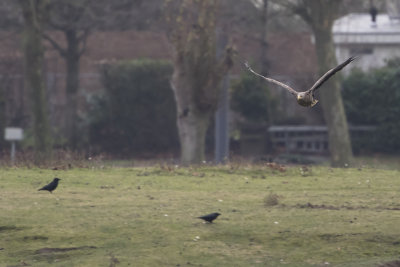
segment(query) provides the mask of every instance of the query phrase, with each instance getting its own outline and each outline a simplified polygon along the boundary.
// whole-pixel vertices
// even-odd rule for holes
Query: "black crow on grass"
[[[219,213],[213,213],[209,214],[202,216],[196,218],[203,219],[205,221],[210,222],[208,223],[212,223],[212,221],[216,219],[219,215],[222,215]]]
[[[57,188],[59,180],[61,179],[58,178],[54,178],[54,180],[50,183],[46,185],[37,191],[46,190],[50,192],[50,193]]]

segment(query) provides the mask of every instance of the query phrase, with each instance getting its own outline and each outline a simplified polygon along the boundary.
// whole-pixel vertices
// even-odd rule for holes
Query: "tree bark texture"
[[[337,167],[342,167],[351,164],[353,158],[351,144],[346,116],[340,89],[340,74],[335,74],[319,91],[324,118],[328,128],[329,146],[332,166]],[[337,65],[332,34],[332,25],[337,16],[340,5],[342,1],[338,0],[303,0],[302,6],[298,7],[297,12],[309,25],[314,33],[319,72],[321,76],[327,71]]]
[[[65,31],[67,43],[67,47],[66,52],[64,57],[66,61],[67,72],[66,83],[67,106],[66,107],[66,123],[67,135],[69,139],[68,143],[72,149],[76,149],[79,140],[78,133],[78,114],[77,116],[78,108],[78,101],[79,79],[80,48],[79,47],[80,42],[77,35],[77,31],[73,30]]]
[[[40,163],[45,160],[51,158],[51,148],[52,144],[47,109],[47,101],[45,85],[42,73],[44,52],[42,44],[42,24],[46,17],[46,10],[47,0],[18,0],[23,13],[24,25],[23,43],[25,66],[25,80],[26,86],[30,89],[31,95],[33,114],[33,130],[35,154],[35,159],[36,163]]]
[[[260,57],[261,61],[261,74],[265,76],[268,76],[268,55],[267,57],[268,45],[267,39],[268,33],[268,8],[269,0],[263,0],[262,3],[262,9],[261,20],[262,24],[261,49]]]
[[[79,135],[78,124],[79,120],[78,115],[78,104],[79,82],[80,60],[81,56],[85,50],[86,46],[86,40],[88,36],[88,31],[80,31],[74,28],[57,26],[58,29],[64,33],[67,44],[66,48],[61,47],[58,43],[49,36],[44,34],[45,39],[48,40],[64,59],[65,61],[67,73],[66,78],[66,94],[67,100],[65,122],[65,130],[68,141],[69,148],[76,149],[78,145]]]
[[[4,90],[5,92],[5,88],[2,86],[4,85],[0,85],[0,132],[3,133],[4,133],[6,125],[6,108],[5,106],[6,104]],[[0,144],[2,146],[4,146],[6,142],[3,137],[2,139],[1,137]],[[2,81],[2,79],[0,79],[1,83]]]
[[[169,33],[169,39],[173,48],[173,55],[174,71],[172,76],[171,83],[174,92],[177,108],[177,123],[179,134],[181,149],[181,161],[184,165],[201,163],[205,157],[205,140],[206,134],[210,121],[216,110],[219,96],[219,90],[220,82],[229,69],[233,64],[233,50],[229,47],[226,48],[223,56],[219,59],[216,54],[216,30],[215,26],[216,22],[215,15],[217,7],[216,0],[194,0],[182,2],[179,15],[174,20],[175,25],[172,32]]]

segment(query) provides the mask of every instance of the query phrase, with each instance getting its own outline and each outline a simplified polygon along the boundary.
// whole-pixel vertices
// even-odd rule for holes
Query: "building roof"
[[[371,15],[367,13],[351,13],[336,20],[333,26],[334,43],[400,43],[400,20],[392,18],[390,18],[388,14],[381,14],[377,15],[376,22],[372,22]]]

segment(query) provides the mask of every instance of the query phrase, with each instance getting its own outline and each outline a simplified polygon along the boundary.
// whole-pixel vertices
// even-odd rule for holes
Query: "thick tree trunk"
[[[217,8],[217,1],[213,0],[202,0],[198,1],[179,2],[181,7],[177,15],[173,15],[175,24],[169,35],[169,39],[173,45],[173,52],[174,72],[172,76],[171,83],[173,89],[177,107],[177,124],[180,138],[181,152],[181,160],[183,164],[196,164],[200,163],[204,160],[205,142],[206,133],[209,123],[217,108],[219,93],[219,86],[221,81],[233,64],[233,49],[227,45],[222,54],[221,58],[217,58],[216,51],[216,19],[215,15]]]
[[[205,160],[205,144],[206,134],[209,124],[210,118],[210,114],[193,113],[183,118],[178,117],[177,122],[180,140],[181,146],[181,161],[183,165],[194,164],[199,164]]]
[[[0,85],[0,133],[4,133],[6,125],[6,110],[5,103],[6,105],[4,90],[5,92],[5,88],[4,87]],[[3,148],[3,146],[5,143],[5,142],[4,138],[1,138],[0,140],[0,144]]]
[[[45,17],[45,7],[46,1],[38,1],[34,2],[30,0],[20,0],[19,2],[23,12],[24,22],[24,29],[23,42],[25,65],[25,76],[26,86],[31,89],[31,94],[34,124],[33,128],[35,155],[35,159],[36,163],[40,163],[44,160],[49,159],[51,155],[51,137],[47,109],[46,93],[42,71],[44,53],[42,43],[42,31],[41,27],[43,17]]]
[[[322,75],[327,71],[337,65],[332,34],[332,25],[339,12],[339,8],[342,2],[341,0],[303,0],[297,5],[289,4],[288,6],[296,13],[302,17],[304,21],[308,24],[313,31],[315,38],[315,44],[317,52],[317,56],[319,69],[319,74]],[[327,81],[322,88],[318,90],[320,96],[323,113],[328,129],[329,146],[330,150],[332,166],[341,167],[351,164],[353,157],[347,122],[342,99],[339,80],[340,74],[336,74]]]
[[[193,96],[194,92],[188,89],[192,86],[185,73],[177,64],[176,64],[172,78],[171,83],[175,98],[177,109],[177,124],[179,135],[181,151],[181,162],[183,165],[198,164],[205,160],[205,142],[206,134],[209,124],[210,119],[213,113],[213,110],[198,110]]]
[[[68,140],[68,146],[74,150],[78,147],[78,141],[80,139],[78,131],[78,124],[79,120],[78,115],[78,103],[79,81],[80,58],[85,48],[87,34],[83,33],[83,35],[79,37],[78,30],[66,28],[62,28],[61,30],[65,35],[67,43],[66,49],[61,46],[48,35],[44,35],[44,36],[60,54],[65,60],[67,76],[66,77],[66,96],[67,100],[65,110],[65,134]],[[81,43],[83,43],[83,48],[80,48]]]
[[[331,164],[335,167],[341,167],[350,165],[353,159],[348,127],[347,121],[346,117],[340,89],[340,75],[334,75],[319,91],[324,118],[328,128],[329,146],[331,157]],[[329,31],[323,31],[319,32],[315,29],[316,46],[319,69],[319,74],[322,75],[328,70],[337,65],[331,32]]]
[[[268,59],[267,55],[268,45],[267,39],[268,33],[268,4],[269,0],[263,0],[262,12],[261,19],[262,24],[261,49],[260,57],[261,63],[261,74],[267,76],[268,68]]]
[[[269,0],[263,0],[262,3],[262,9],[261,20],[262,24],[261,39],[260,43],[261,49],[260,57],[261,65],[261,74],[265,76],[268,76],[268,70],[269,66],[268,57],[267,51],[268,53],[268,14]],[[268,123],[269,125],[273,125],[275,120],[274,117],[270,103],[269,102],[267,106],[268,112]],[[261,79],[259,79],[259,82],[265,86],[265,82]]]

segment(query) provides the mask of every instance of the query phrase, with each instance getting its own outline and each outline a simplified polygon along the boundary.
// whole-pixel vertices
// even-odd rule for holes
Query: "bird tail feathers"
[[[314,98],[313,102],[312,102],[310,107],[312,107],[316,105],[319,101],[315,99]]]

